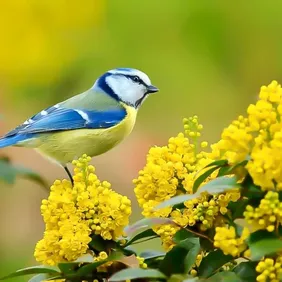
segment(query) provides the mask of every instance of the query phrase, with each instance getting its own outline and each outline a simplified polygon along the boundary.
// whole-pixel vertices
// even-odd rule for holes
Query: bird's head
[[[128,68],[119,68],[108,71],[104,74],[98,78],[94,85],[94,88],[99,88],[107,94],[111,96],[115,99],[133,107],[138,108],[142,103],[146,99],[150,93],[154,93],[159,91],[159,89],[151,84],[151,82],[148,76],[140,70]]]

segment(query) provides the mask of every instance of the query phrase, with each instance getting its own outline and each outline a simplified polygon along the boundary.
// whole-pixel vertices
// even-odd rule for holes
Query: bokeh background
[[[114,189],[130,197],[133,202],[134,220],[140,215],[134,196],[132,180],[145,163],[147,150],[152,146],[166,144],[168,138],[182,130],[182,118],[197,114],[204,125],[204,138],[211,142],[218,140],[222,128],[239,114],[244,113],[248,104],[255,101],[260,86],[269,83],[273,78],[282,81],[282,38],[281,34],[282,20],[281,13],[282,1],[237,1],[145,0],[141,1],[133,0],[52,0],[2,0],[0,12],[0,134],[4,133],[33,114],[44,108],[83,91],[92,86],[96,78],[105,71],[117,67],[132,67],[144,70],[161,90],[158,94],[150,97],[140,111],[137,123],[132,135],[116,148],[94,160],[98,176],[111,182]],[[34,264],[33,255],[34,245],[42,236],[44,228],[40,214],[40,202],[48,195],[41,187],[27,180],[18,179],[14,185],[0,184],[0,276],[21,267]],[[9,148],[1,151],[0,155],[8,155],[14,163],[23,165],[40,173],[50,184],[54,179],[66,177],[64,171],[30,149]],[[10,281],[24,281],[21,277]]]

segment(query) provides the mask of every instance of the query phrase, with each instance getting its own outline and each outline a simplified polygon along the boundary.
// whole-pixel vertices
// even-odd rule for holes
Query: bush
[[[98,180],[93,166],[89,165],[90,158],[85,155],[74,163],[74,186],[68,180],[56,180],[52,186],[48,199],[42,201],[41,211],[46,227],[43,239],[37,243],[35,250],[35,258],[44,265],[22,269],[4,278],[30,274],[38,274],[29,281],[126,281],[136,279],[143,281],[249,281],[280,281],[282,272],[282,121],[282,88],[277,82],[273,81],[270,85],[262,87],[257,103],[248,107],[246,116],[240,116],[224,129],[218,143],[208,146],[207,141],[200,141],[203,127],[196,116],[184,120],[184,132],[169,139],[167,146],[151,148],[147,157],[147,163],[134,181],[136,196],[144,218],[132,225],[127,227],[131,210],[131,203],[129,199],[113,191],[109,183]],[[165,252],[147,251],[137,254],[132,245],[160,237]]]

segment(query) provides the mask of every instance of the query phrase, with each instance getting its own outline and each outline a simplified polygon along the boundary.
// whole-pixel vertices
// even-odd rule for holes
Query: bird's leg
[[[64,166],[64,168],[69,177],[73,187],[74,183],[72,175],[67,166]]]

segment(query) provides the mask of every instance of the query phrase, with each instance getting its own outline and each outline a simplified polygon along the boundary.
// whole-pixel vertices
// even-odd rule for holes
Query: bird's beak
[[[154,93],[159,91],[160,90],[156,87],[152,85],[151,85],[147,87],[147,93]]]

